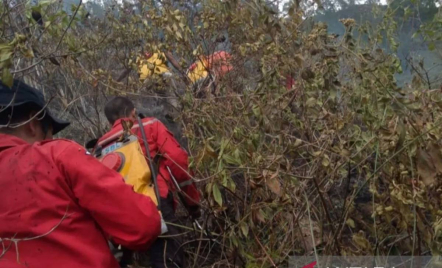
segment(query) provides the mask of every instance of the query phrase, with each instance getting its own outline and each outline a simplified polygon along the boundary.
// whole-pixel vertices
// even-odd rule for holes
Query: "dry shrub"
[[[273,267],[282,265],[290,255],[319,254],[353,255],[440,254],[441,221],[439,176],[442,171],[442,157],[440,149],[442,100],[440,90],[425,89],[417,76],[409,88],[398,88],[393,75],[401,70],[399,59],[378,47],[384,31],[394,41],[394,17],[388,11],[379,26],[359,25],[352,19],[341,20],[347,32],[341,37],[328,35],[326,24],[311,24],[303,18],[303,12],[296,4],[292,5],[287,16],[281,17],[263,1],[228,1],[208,0],[199,2],[193,9],[168,1],[154,7],[151,2],[136,2],[137,12],[127,3],[110,7],[104,19],[89,16],[83,7],[74,6],[71,13],[66,13],[56,4],[41,3],[37,8],[43,15],[44,29],[34,22],[29,15],[32,7],[3,5],[1,9],[2,19],[1,49],[3,80],[22,76],[54,98],[54,106],[61,115],[74,121],[74,126],[68,136],[80,142],[103,133],[106,126],[100,109],[109,95],[121,94],[139,100],[140,105],[149,108],[161,107],[182,126],[196,180],[204,195],[202,224],[207,233],[190,232],[186,246],[193,266],[231,267],[236,266],[259,267]],[[179,63],[172,79],[139,82],[134,71],[120,77],[121,72],[133,69],[136,55],[145,49],[171,51]],[[220,49],[231,51],[234,71],[210,84],[191,85],[185,76],[185,69],[201,55],[206,55]],[[283,82],[289,74],[297,81],[293,88],[286,89]],[[228,39],[222,45],[216,41],[222,34]]]

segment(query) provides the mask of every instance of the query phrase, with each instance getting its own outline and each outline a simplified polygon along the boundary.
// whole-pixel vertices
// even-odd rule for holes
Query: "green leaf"
[[[4,50],[9,51],[13,50],[12,49],[12,46],[10,44],[4,43],[0,43],[0,51]]]
[[[70,21],[68,17],[66,16],[64,17],[63,18],[61,24],[63,28],[66,28],[69,24]]]
[[[6,52],[8,53],[1,54],[0,61],[0,67],[4,68],[5,69],[9,68],[12,64],[11,58],[12,56],[12,52]]]
[[[295,142],[294,147],[296,147],[300,146],[303,142],[301,139],[296,139]]]
[[[313,107],[316,103],[316,99],[312,97],[308,99],[306,103],[306,106],[309,107]]]
[[[428,46],[428,48],[431,52],[432,51],[435,49],[435,43],[434,42],[430,42]]]
[[[183,39],[182,34],[178,31],[176,31],[176,34],[179,40]]]
[[[228,182],[228,187],[227,185],[228,189],[229,189],[233,192],[235,192],[236,188],[236,186],[235,182],[231,179],[229,179]]]
[[[249,227],[245,222],[241,222],[240,226],[242,233],[245,237],[247,237],[249,232]]]
[[[222,206],[223,201],[222,198],[221,193],[217,184],[215,184],[217,183],[213,184],[212,190],[215,201],[217,202],[219,206]]]
[[[34,58],[34,54],[32,49],[28,48],[26,50],[25,48],[22,52],[24,57],[29,58]]]
[[[55,2],[56,1],[48,0],[42,0],[44,1],[40,1],[39,4],[41,7],[47,6],[50,5],[50,4]]]
[[[4,68],[3,70],[2,79],[2,83],[10,88],[12,87],[13,83],[13,77],[11,73],[9,68]]]
[[[75,51],[77,50],[76,47],[75,40],[70,36],[69,35],[66,39],[66,44],[67,42],[68,47],[71,51]]]
[[[253,114],[257,117],[261,116],[260,115],[260,107],[258,105],[254,105],[252,108]]]
[[[325,167],[328,167],[330,164],[330,160],[328,156],[329,155],[324,154],[322,161],[322,165]]]
[[[228,141],[227,140],[223,138],[221,141],[220,148],[219,156],[218,156],[220,160],[222,156],[223,156],[224,152],[224,151],[228,143]]]
[[[242,164],[241,163],[238,158],[236,158],[230,155],[224,154],[223,155],[223,159],[229,164],[238,165]]]
[[[352,239],[355,244],[356,244],[359,249],[371,249],[371,245],[369,241],[365,238],[365,233],[364,235],[363,231],[359,231],[359,233],[354,233]]]
[[[355,223],[353,219],[349,218],[348,218],[346,222],[346,224],[352,228],[355,228]]]
[[[231,236],[230,239],[232,243],[235,247],[238,247],[238,243],[239,244],[237,239],[236,236]]]

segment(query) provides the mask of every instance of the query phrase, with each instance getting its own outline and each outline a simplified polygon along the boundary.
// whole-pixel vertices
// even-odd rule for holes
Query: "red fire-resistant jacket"
[[[186,196],[186,205],[190,207],[198,205],[200,198],[199,192],[188,173],[188,157],[187,152],[183,150],[170,131],[156,118],[144,118],[142,121],[146,135],[152,160],[158,153],[161,155],[157,179],[160,196],[166,198],[170,190],[175,191],[175,186],[171,180],[170,175],[166,167],[168,166],[171,170],[178,183],[182,183],[182,189]],[[113,125],[111,130],[98,140],[98,145],[101,145],[120,136],[123,131],[121,120],[131,120],[127,118],[117,120]],[[146,154],[141,132],[138,126],[138,122],[134,122],[132,131],[138,138],[143,151]]]
[[[91,156],[78,144],[65,140],[54,140],[31,144],[13,136],[0,134],[0,240],[0,267],[5,268],[27,267],[32,268],[102,268],[119,267],[108,246],[107,238],[111,237],[116,243],[135,249],[145,248],[154,241],[160,233],[160,217],[155,205],[150,198],[137,194],[125,183],[120,175],[104,166]]]

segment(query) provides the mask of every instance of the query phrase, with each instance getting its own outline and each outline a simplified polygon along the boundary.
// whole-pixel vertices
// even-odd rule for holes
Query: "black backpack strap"
[[[157,182],[158,166],[152,161],[152,157],[151,157],[146,135],[143,124],[141,120],[140,116],[138,116],[138,124],[142,135],[142,139],[145,147],[146,153],[147,159],[148,157],[149,166],[151,170],[152,177],[152,181],[154,185],[155,194],[157,198],[157,207],[160,211],[161,206],[160,201],[160,196]],[[160,155],[158,153],[155,158]]]

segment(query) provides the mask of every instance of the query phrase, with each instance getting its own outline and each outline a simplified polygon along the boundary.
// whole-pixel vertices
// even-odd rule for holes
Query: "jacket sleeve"
[[[189,175],[188,156],[187,152],[183,149],[170,131],[159,121],[157,121],[154,126],[156,134],[156,142],[160,153],[163,157],[160,161],[164,161],[161,168],[168,166],[171,170],[178,183],[182,184],[181,188],[186,195],[186,205],[189,207],[198,206],[200,199],[200,195],[192,179]],[[166,169],[164,172],[169,173]]]
[[[135,250],[149,247],[159,234],[161,226],[159,213],[153,201],[148,197],[135,193],[129,185],[125,184],[122,177],[116,172],[106,167],[93,157],[87,154],[84,148],[77,144],[73,143],[69,143],[61,154],[56,159],[61,172],[63,173],[75,196],[79,205],[88,211],[105,233],[110,236],[114,242]]]

